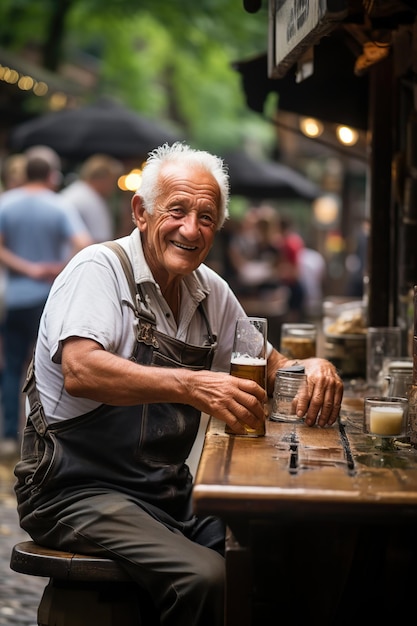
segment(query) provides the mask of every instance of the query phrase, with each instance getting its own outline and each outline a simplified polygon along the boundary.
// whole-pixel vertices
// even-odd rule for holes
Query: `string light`
[[[45,96],[48,92],[49,88],[45,82],[36,80],[31,76],[22,74],[15,70],[7,66],[0,65],[0,80],[12,85],[16,85],[21,91],[32,91],[35,96]]]
[[[41,98],[48,96],[49,98],[48,105],[51,110],[60,110],[68,106],[69,100],[70,100],[67,94],[57,91],[50,93],[50,87],[45,81],[37,80],[31,75],[21,73],[18,71],[5,65],[0,64],[0,80],[8,84],[13,85],[21,91],[30,92],[34,95]]]
[[[299,125],[301,132],[306,136],[313,139],[321,136],[324,131],[324,124],[320,121],[314,118],[308,117],[300,118]],[[336,136],[339,142],[346,146],[353,146],[358,142],[359,136],[358,131],[345,125],[338,125],[336,128]]]

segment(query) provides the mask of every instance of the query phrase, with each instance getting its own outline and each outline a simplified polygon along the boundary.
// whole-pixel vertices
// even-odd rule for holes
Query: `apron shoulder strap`
[[[126,252],[122,246],[115,241],[108,241],[102,243],[113,251],[119,259],[127,279],[135,306],[138,317],[143,318],[145,322],[154,326],[156,325],[156,319],[154,314],[150,309],[142,290],[141,286],[135,283],[132,265]]]
[[[47,429],[46,421],[44,415],[44,411],[36,385],[34,369],[35,353],[33,356],[28,367],[24,385],[23,384],[22,392],[26,394],[29,404],[29,413],[27,417],[27,423],[32,422],[33,425],[38,433],[43,437]]]
[[[102,244],[106,246],[112,250],[118,257],[122,266],[127,279],[132,296],[134,302],[136,299],[137,291],[137,287],[135,283],[134,278],[133,269],[129,258],[126,252],[122,246],[115,241],[107,241]]]

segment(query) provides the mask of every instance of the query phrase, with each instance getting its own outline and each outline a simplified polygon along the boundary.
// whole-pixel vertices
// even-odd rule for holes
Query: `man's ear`
[[[145,230],[147,221],[146,218],[146,211],[143,204],[142,198],[138,195],[134,195],[131,202],[132,212],[133,217],[135,222],[137,226],[141,231]]]

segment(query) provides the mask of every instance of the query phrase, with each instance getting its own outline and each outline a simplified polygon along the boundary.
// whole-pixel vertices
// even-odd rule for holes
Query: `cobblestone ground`
[[[16,502],[13,490],[14,477],[12,472],[13,464],[5,462],[0,459],[0,626],[37,626],[37,607],[48,579],[16,573],[10,569],[10,558],[12,547],[18,542],[28,540],[28,535],[19,527],[16,509]]]

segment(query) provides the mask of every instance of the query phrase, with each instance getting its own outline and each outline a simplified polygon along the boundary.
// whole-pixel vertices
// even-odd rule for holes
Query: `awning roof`
[[[359,129],[368,129],[368,108],[369,80],[368,75],[358,76],[354,75],[355,54],[348,45],[343,31],[336,31],[329,36],[324,38],[314,48],[314,73],[310,76],[297,84],[296,79],[297,65],[293,66],[282,79],[268,79],[267,54],[249,60],[236,62],[234,66],[242,77],[242,83],[248,106],[255,111],[262,113],[268,93],[275,92],[279,95],[278,109],[306,116],[312,116],[325,121],[352,126]]]

